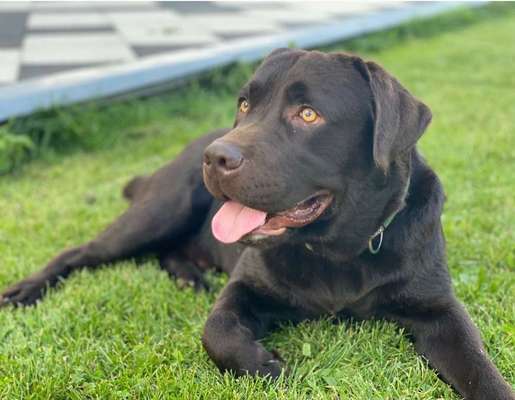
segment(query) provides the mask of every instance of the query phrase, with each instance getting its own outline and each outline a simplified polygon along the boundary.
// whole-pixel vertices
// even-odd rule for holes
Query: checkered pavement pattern
[[[174,2],[18,2],[0,1],[0,85],[6,85],[25,80],[43,77],[66,71],[98,66],[126,63],[146,57],[208,47],[241,39],[278,34],[337,21],[342,21],[357,14],[381,12],[408,5],[404,3],[336,2],[325,3],[319,1],[305,2]]]

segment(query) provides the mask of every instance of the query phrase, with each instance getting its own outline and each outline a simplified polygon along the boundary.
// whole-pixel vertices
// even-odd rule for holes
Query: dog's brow
[[[248,85],[246,85],[242,87],[239,93],[239,98],[248,98]]]
[[[260,94],[262,90],[263,85],[259,82],[254,80],[249,83],[248,88],[248,92],[249,98],[253,99],[253,101],[256,101]]]
[[[286,93],[288,101],[292,103],[307,104],[311,104],[310,98],[308,95],[308,89],[304,82],[300,81],[295,81],[286,88]]]
[[[239,97],[241,98],[245,98],[255,103],[260,95],[262,91],[263,85],[259,82],[254,80],[250,82],[249,82],[240,90]]]

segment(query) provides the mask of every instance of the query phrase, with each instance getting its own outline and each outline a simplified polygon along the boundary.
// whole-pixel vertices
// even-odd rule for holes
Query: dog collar
[[[368,243],[368,248],[371,254],[376,255],[380,250],[382,245],[384,232],[393,221],[399,212],[403,210],[405,206],[405,200],[407,196],[410,183],[410,179],[409,177],[405,188],[403,198],[400,207],[396,209],[393,213],[389,215],[374,234],[369,238]],[[377,237],[379,241],[375,247],[373,242]]]

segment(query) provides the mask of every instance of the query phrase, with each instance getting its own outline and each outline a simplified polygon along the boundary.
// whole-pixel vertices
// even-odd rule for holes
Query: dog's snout
[[[204,153],[204,164],[210,168],[214,169],[218,172],[223,173],[228,173],[233,172],[241,166],[244,160],[241,150],[234,144],[217,140],[207,147]]]

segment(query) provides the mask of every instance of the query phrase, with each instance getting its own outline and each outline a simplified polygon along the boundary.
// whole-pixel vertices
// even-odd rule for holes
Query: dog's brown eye
[[[302,119],[306,122],[308,123],[312,123],[316,121],[319,117],[316,111],[309,107],[306,107],[301,110],[299,114]]]
[[[239,111],[243,113],[247,113],[250,107],[250,106],[247,100],[242,100],[239,107]]]

